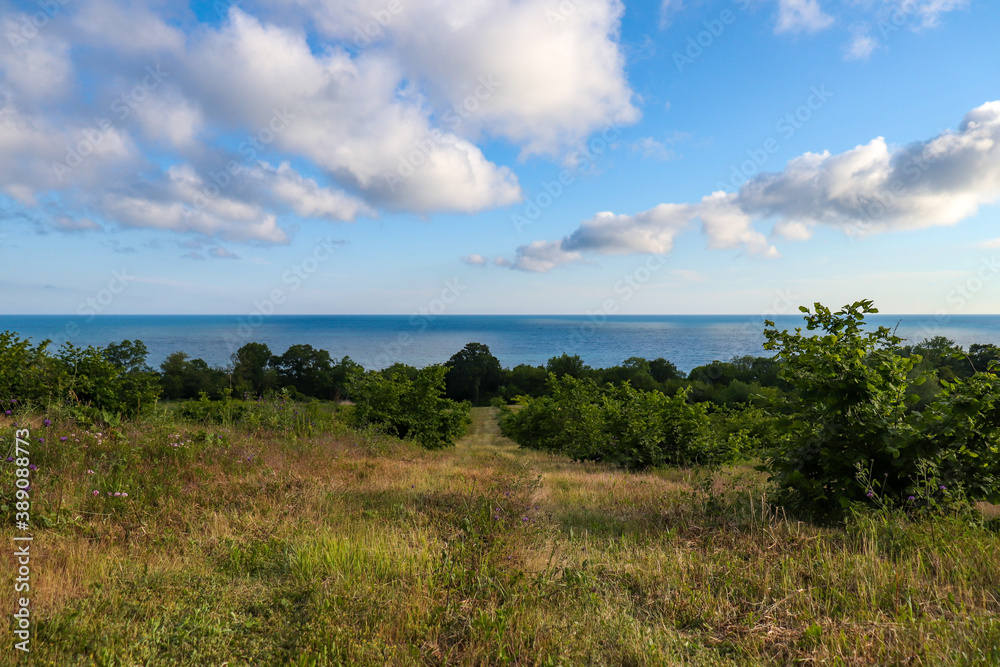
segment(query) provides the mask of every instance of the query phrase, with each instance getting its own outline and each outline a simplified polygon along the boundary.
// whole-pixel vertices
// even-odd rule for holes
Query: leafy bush
[[[0,398],[8,403],[30,401],[46,404],[57,403],[72,405],[77,416],[92,421],[98,419],[106,421],[120,417],[133,417],[156,402],[160,391],[156,375],[145,364],[147,351],[141,341],[126,341],[103,348],[92,347],[82,348],[66,343],[53,355],[48,352],[49,340],[34,346],[9,331],[0,334]]]
[[[961,485],[977,498],[997,498],[996,478],[1000,437],[1000,413],[996,407],[1000,386],[992,376],[978,375],[966,382],[942,383],[947,388],[922,411],[910,411],[906,408],[920,399],[913,391],[928,375],[910,376],[921,355],[902,356],[898,338],[887,327],[864,331],[864,314],[878,312],[868,299],[844,307],[835,313],[817,303],[813,314],[803,306],[807,331],[819,331],[818,336],[767,328],[765,349],[776,350],[784,362],[780,376],[798,390],[787,400],[788,415],[779,424],[786,437],[765,464],[784,494],[784,501],[820,519],[839,518],[853,502],[875,503],[876,492],[870,480],[857,477],[860,468],[878,482],[878,502],[904,502],[914,491],[919,471],[930,466],[943,486]]]
[[[502,433],[523,447],[563,453],[577,460],[605,461],[631,470],[666,464],[680,465],[717,463],[727,459],[731,452],[719,447],[709,436],[709,423],[706,406],[692,405],[687,400],[687,389],[668,396],[658,391],[646,392],[635,389],[628,384],[599,386],[591,380],[575,378],[568,374],[558,378],[553,374],[548,379],[551,396],[521,400],[522,407],[516,411],[502,407],[499,423]]]
[[[352,413],[354,426],[363,427],[369,424],[382,425],[388,434],[401,438],[411,438],[430,450],[454,445],[454,439],[463,434],[470,420],[470,405],[466,402],[456,402],[443,397],[447,368],[435,364],[419,370],[412,379],[402,372],[394,371],[389,375],[379,372],[354,371],[349,378],[348,390],[355,404]]]

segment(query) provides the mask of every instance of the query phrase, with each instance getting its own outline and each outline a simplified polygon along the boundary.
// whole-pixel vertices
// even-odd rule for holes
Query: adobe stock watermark
[[[520,210],[511,214],[510,221],[519,235],[526,228],[534,224],[548,208],[565,193],[567,188],[573,185],[579,176],[591,168],[601,156],[605,154],[623,131],[620,125],[607,125],[599,137],[591,138],[583,151],[574,153],[570,158],[573,163],[573,169],[563,169],[553,181],[541,181],[542,191],[527,200]]]
[[[946,301],[952,307],[951,311],[944,309],[937,309],[930,321],[925,320],[918,331],[926,340],[941,334],[952,315],[957,314],[969,303],[975,300],[982,290],[994,280],[1000,272],[1000,260],[996,253],[991,256],[982,258],[978,267],[964,279],[956,284],[946,295]]]
[[[704,29],[695,35],[688,36],[685,48],[681,51],[674,51],[673,60],[678,72],[683,73],[685,68],[695,63],[723,34],[728,26],[736,22],[737,15],[732,9],[728,8],[721,11],[715,19],[702,21]],[[739,10],[744,11],[750,6],[752,0],[732,0]]]
[[[622,304],[631,300],[666,264],[667,254],[650,254],[641,265],[625,275],[613,285],[613,290],[616,296],[605,299],[598,308],[584,312],[590,321],[575,328],[570,336],[570,344],[575,345],[580,345],[607,323],[608,317],[617,314]]]
[[[762,170],[772,156],[780,150],[781,144],[776,136],[770,136],[760,146],[746,151],[748,158],[737,165],[732,165],[728,181],[717,181],[716,189],[731,193],[738,191],[741,186]],[[810,93],[804,102],[792,111],[784,114],[774,125],[774,131],[785,141],[790,139],[809,122],[834,94],[824,85],[810,86]]]
[[[381,345],[381,352],[364,366],[373,369],[389,367],[398,360],[404,349],[412,345],[416,336],[426,331],[433,320],[441,315],[464,294],[468,287],[460,282],[458,278],[454,278],[445,282],[438,297],[433,299],[410,316],[408,323],[413,332],[400,332],[391,343],[385,343]]]
[[[389,0],[384,8],[370,11],[371,20],[355,28],[354,35],[354,44],[357,49],[364,49],[371,45],[374,41],[385,37],[385,32],[396,16],[400,15],[405,10],[404,0]]]
[[[223,338],[230,354],[235,352],[252,337],[255,330],[262,326],[266,318],[272,315],[286,302],[288,294],[296,291],[317,272],[320,266],[332,257],[334,248],[344,245],[343,241],[328,236],[319,241],[311,253],[284,272],[281,277],[281,283],[287,288],[274,288],[263,300],[253,300],[253,309],[247,316],[239,318],[235,332],[225,334]]]
[[[209,182],[201,187],[198,193],[193,197],[192,206],[182,205],[181,210],[183,216],[189,217],[203,210],[233,182],[233,178],[240,174],[246,165],[252,165],[260,153],[278,137],[291,123],[297,116],[286,108],[274,109],[268,123],[253,134],[248,134],[238,147],[237,152],[244,157],[244,164],[231,159],[222,170],[208,172]]]
[[[61,11],[64,6],[68,4],[70,0],[38,0],[39,11],[33,13],[21,19],[17,31],[9,30],[6,36],[9,43],[16,48],[23,48],[27,43],[38,35],[40,30],[44,29]]]
[[[158,88],[169,75],[157,65],[146,67],[146,75],[134,86],[114,99],[110,108],[116,120],[107,117],[100,119],[94,127],[83,131],[83,139],[74,145],[66,145],[66,156],[63,162],[53,162],[51,166],[54,174],[61,183],[67,174],[83,164],[86,158],[94,153],[101,144],[105,141],[117,122],[121,122],[137,111],[150,94]]]
[[[898,176],[891,181],[887,190],[868,199],[864,202],[860,218],[842,228],[851,243],[855,242],[857,237],[869,232],[879,220],[896,209],[900,199],[906,194],[908,190],[916,185],[930,168],[928,161],[921,156],[913,156],[901,167],[902,175]]]
[[[391,192],[395,192],[396,188],[427,164],[433,153],[436,145],[445,146],[453,145],[453,141],[441,129],[434,127],[422,138],[414,139],[412,143],[414,147],[409,153],[400,157],[395,170],[383,172],[383,179]],[[475,89],[461,101],[455,103],[442,114],[442,121],[447,124],[452,132],[456,131],[479,110],[481,104],[490,98],[502,85],[502,81],[494,74],[479,76]]]

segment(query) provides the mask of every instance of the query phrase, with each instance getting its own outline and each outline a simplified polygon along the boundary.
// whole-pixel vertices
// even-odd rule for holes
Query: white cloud
[[[608,125],[633,123],[639,118],[624,71],[625,59],[617,41],[624,5],[618,0],[589,0],[558,5],[548,0],[438,0],[432,12],[402,3],[402,11],[390,15],[383,0],[357,0],[334,3],[302,3],[320,28],[332,36],[358,41],[357,29],[371,23],[374,12],[385,12],[374,45],[362,53],[361,61],[373,51],[399,65],[406,80],[423,82],[426,96],[441,117],[442,128],[471,139],[483,132],[505,138],[522,146],[522,154],[561,154],[578,147],[589,134]]]
[[[69,92],[69,84],[73,71],[70,55],[70,44],[52,31],[37,31],[30,33],[24,32],[24,25],[31,26],[31,15],[11,12],[0,17],[0,70],[4,86],[17,92],[19,98],[34,100],[66,96]]]
[[[306,178],[294,170],[288,163],[284,162],[276,169],[263,162],[253,173],[257,178],[261,179],[277,199],[291,206],[298,215],[305,217],[322,217],[338,221],[352,221],[359,215],[374,216],[376,212],[362,201],[343,192],[319,186],[315,180]]]
[[[482,267],[486,265],[487,261],[482,255],[476,254],[472,254],[460,257],[460,261],[467,264],[471,266]]]
[[[775,32],[779,34],[784,33],[817,32],[828,28],[833,25],[834,21],[833,17],[823,12],[818,0],[778,0],[778,14]]]
[[[543,154],[565,157],[577,150],[596,129],[638,120],[617,35],[624,10],[621,0],[589,0],[556,7],[559,20],[546,20],[551,0],[438,0],[432,12],[403,3],[395,14],[383,0],[351,0],[324,4],[293,0],[274,3],[233,3],[219,22],[180,28],[191,21],[189,9],[163,2],[76,0],[16,50],[6,39],[0,49],[0,190],[29,206],[50,195],[66,205],[67,219],[82,219],[84,210],[96,210],[112,225],[151,227],[229,239],[288,242],[278,217],[287,213],[339,221],[378,215],[379,209],[420,213],[476,212],[521,201],[522,193],[514,171],[487,158],[477,142],[498,138],[515,144],[524,155]],[[245,172],[204,207],[192,206],[192,198],[211,185],[209,177],[234,159]],[[101,136],[78,166],[65,172],[52,167],[99,129]],[[143,101],[124,117],[113,112],[112,98],[138,89]],[[146,65],[164,68],[166,81],[140,91]],[[0,33],[16,30],[22,15],[13,10],[0,18]],[[380,32],[370,43],[356,43],[357,29],[370,23]],[[316,178],[304,178],[285,163],[316,173]],[[384,27],[372,22],[373,11],[388,15]]]
[[[354,60],[344,51],[336,49],[316,58],[301,32],[264,23],[233,8],[230,22],[222,31],[208,36],[191,57],[190,72],[216,112],[256,129],[251,134],[282,128],[272,133],[275,146],[305,156],[344,183],[361,191],[368,201],[391,208],[418,212],[451,211],[473,212],[519,201],[521,193],[512,171],[489,162],[473,143],[431,125],[428,110],[421,99],[408,99],[399,92],[403,74],[397,62],[377,54],[363,54]]]
[[[753,224],[773,219],[773,232],[787,239],[806,240],[816,225],[833,226],[853,236],[955,224],[975,214],[980,206],[1000,199],[1000,100],[973,109],[964,118],[957,131],[946,131],[932,139],[893,149],[880,137],[842,153],[807,153],[790,161],[782,172],[759,174],[734,193],[715,192],[695,204],[664,204],[634,215],[600,213],[560,241],[538,241],[518,249],[517,268],[545,272],[560,265],[582,260],[575,251],[602,254],[669,253],[675,237],[691,222],[698,219],[712,249],[743,248],[747,253],[774,258],[779,252]]]
[[[965,9],[968,5],[968,0],[898,0],[899,10],[908,14],[914,14],[921,19],[921,27],[928,28],[936,27],[939,23],[941,15],[960,9]]]
[[[582,262],[583,258],[581,254],[576,252],[567,252],[562,248],[563,242],[559,241],[550,242],[542,241],[536,241],[516,249],[517,256],[511,266],[516,269],[531,272],[548,272],[557,267],[568,264]]]
[[[879,45],[878,40],[873,37],[866,29],[861,31],[855,31],[851,41],[847,46],[845,50],[845,59],[850,60],[863,60],[869,58],[874,51]]]
[[[273,243],[288,243],[288,233],[279,226],[275,215],[267,212],[260,207],[222,194],[211,195],[215,190],[190,166],[185,164],[171,166],[165,174],[166,178],[144,195],[106,193],[100,202],[106,216],[128,227],[160,229],[182,232],[195,232],[207,236],[236,241],[258,240]]]

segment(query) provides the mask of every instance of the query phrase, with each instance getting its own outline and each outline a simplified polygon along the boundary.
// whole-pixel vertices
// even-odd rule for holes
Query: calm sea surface
[[[631,356],[671,359],[685,373],[695,366],[744,354],[763,355],[763,317],[742,315],[682,316],[613,316],[598,322],[588,316],[353,316],[272,316],[248,321],[247,316],[99,316],[93,317],[0,315],[0,331],[9,330],[36,342],[51,338],[55,347],[67,341],[79,346],[101,346],[127,339],[140,339],[149,347],[149,364],[157,367],[168,354],[180,350],[214,365],[225,366],[231,353],[247,341],[264,342],[278,355],[293,344],[306,343],[329,351],[336,359],[346,355],[368,368],[383,368],[398,361],[418,367],[443,362],[469,342],[485,343],[505,367],[521,364],[543,365],[551,357],[566,353],[579,355],[595,368],[616,365]],[[986,315],[947,316],[940,320],[930,315],[878,315],[867,318],[872,325],[898,326],[897,334],[913,342],[941,334],[966,347],[972,343],[1000,343],[1000,316]],[[801,315],[773,316],[780,329],[802,326]]]

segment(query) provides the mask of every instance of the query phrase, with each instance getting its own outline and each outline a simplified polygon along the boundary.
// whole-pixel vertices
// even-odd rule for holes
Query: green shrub
[[[447,368],[435,365],[420,369],[412,379],[403,372],[395,371],[388,375],[381,372],[362,372],[359,368],[351,373],[348,383],[348,391],[354,403],[350,418],[357,428],[373,424],[381,425],[389,435],[412,439],[430,450],[454,445],[454,439],[463,434],[470,420],[470,405],[466,402],[456,402],[443,397]]]
[[[788,415],[779,422],[785,438],[769,457],[766,466],[783,493],[784,501],[819,519],[840,518],[852,503],[903,503],[914,493],[919,472],[930,467],[943,487],[961,485],[975,498],[996,498],[1000,411],[997,407],[999,385],[994,377],[981,374],[955,384],[941,383],[947,388],[920,412],[907,409],[919,400],[914,387],[927,379],[927,374],[910,375],[921,359],[920,355],[902,356],[899,347],[901,340],[885,327],[864,331],[864,314],[879,312],[866,299],[847,306],[835,313],[817,303],[813,314],[803,307],[808,331],[819,331],[818,336],[767,328],[765,349],[776,350],[784,362],[780,376],[798,391],[787,399]],[[859,478],[859,469],[867,471],[868,477]]]
[[[730,453],[709,437],[709,423],[706,406],[693,405],[687,401],[688,390],[680,390],[670,397],[658,391],[646,392],[635,389],[628,384],[599,386],[591,380],[551,374],[549,378],[550,396],[520,400],[522,407],[517,411],[502,407],[499,421],[502,434],[524,447],[563,453],[577,460],[603,461],[629,469],[640,469],[658,465],[713,464],[727,459]]]

